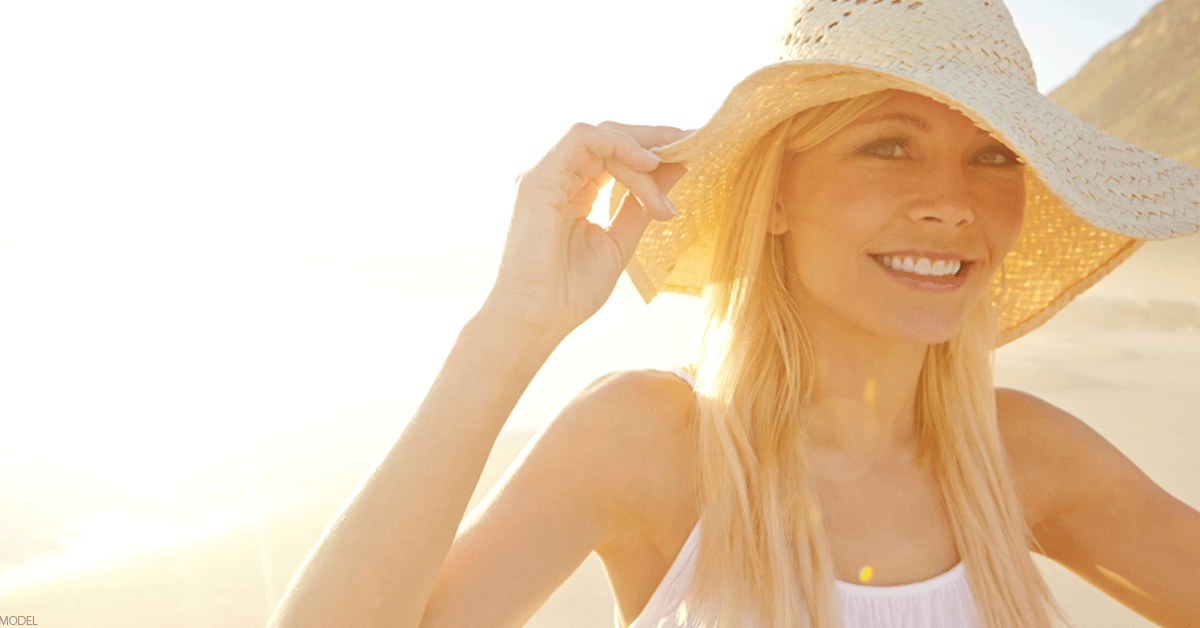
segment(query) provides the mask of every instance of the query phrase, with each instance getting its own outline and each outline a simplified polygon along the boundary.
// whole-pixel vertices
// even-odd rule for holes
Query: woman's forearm
[[[334,518],[290,586],[268,627],[277,628],[342,625],[359,627],[418,627],[473,491],[500,430],[525,388],[562,337],[592,315],[608,298],[653,215],[664,220],[676,216],[653,173],[665,178],[681,175],[681,168],[659,170],[662,161],[645,147],[670,143],[686,133],[671,128],[576,125],[536,164],[520,176],[510,226],[495,283],[483,308],[463,329],[428,394],[393,446],[368,474]],[[606,172],[632,191],[606,229],[586,221]]]
[[[481,312],[465,325],[425,399],[388,452],[363,479],[326,529],[287,591],[268,627],[273,628],[341,625],[405,627],[417,626],[491,449],[514,405],[560,338]]]

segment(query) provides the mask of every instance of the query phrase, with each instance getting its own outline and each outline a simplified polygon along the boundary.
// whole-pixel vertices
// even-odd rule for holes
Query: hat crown
[[[780,60],[833,60],[872,66],[915,78],[957,66],[968,71],[990,66],[1003,73],[1022,77],[1036,89],[1036,77],[1030,57],[1009,12],[1001,0],[802,0],[789,15],[785,30],[778,42]]]

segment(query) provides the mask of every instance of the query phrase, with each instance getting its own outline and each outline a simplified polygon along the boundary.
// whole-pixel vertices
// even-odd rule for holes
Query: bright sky
[[[573,122],[610,119],[687,127],[702,124],[735,82],[770,59],[770,45],[791,2],[516,1],[501,3],[222,0],[65,2],[7,2],[0,11],[0,259],[0,414],[6,445],[0,475],[0,504],[32,504],[70,485],[77,501],[36,505],[40,512],[69,511],[90,495],[97,513],[114,506],[113,486],[129,509],[152,506],[167,517],[186,518],[196,505],[177,495],[201,495],[209,504],[250,505],[301,481],[280,463],[290,455],[315,478],[323,471],[311,451],[377,451],[407,415],[462,322],[484,294],[501,244],[514,180]],[[668,365],[686,358],[686,332],[662,333],[693,307],[689,300],[668,298],[648,309],[624,286],[597,320],[570,340],[531,389],[515,420],[530,426],[591,377],[613,368]],[[1134,25],[1151,0],[1010,0],[1045,89],[1066,80],[1095,50]],[[0,520],[17,516],[0,505]]]

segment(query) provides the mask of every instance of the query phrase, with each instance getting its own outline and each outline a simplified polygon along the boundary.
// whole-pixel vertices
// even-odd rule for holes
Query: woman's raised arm
[[[434,585],[490,451],[511,410],[541,365],[565,335],[589,317],[608,298],[651,217],[668,220],[674,214],[654,177],[671,176],[671,169],[659,167],[659,159],[641,147],[669,143],[684,133],[665,127],[606,126],[575,125],[538,164],[519,178],[515,208],[496,282],[483,307],[464,327],[425,399],[390,449],[360,483],[331,522],[290,585],[268,626],[272,628],[294,628],[333,625],[415,627],[420,623]],[[605,177],[612,176],[629,187],[640,202],[628,198],[607,230],[585,219]]]
[[[1200,580],[1195,576],[1200,569],[1200,513],[1162,489],[1104,438],[1079,419],[1035,397],[1012,390],[997,389],[997,404],[1008,452],[1026,470],[1024,480],[1027,507],[1037,514],[1031,526],[1040,553],[1055,560],[1126,606],[1161,626],[1176,628],[1200,626]]]

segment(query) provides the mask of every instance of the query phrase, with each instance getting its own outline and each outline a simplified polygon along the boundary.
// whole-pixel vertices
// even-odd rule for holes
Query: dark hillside
[[[1135,28],[1101,50],[1071,79],[1050,94],[1052,99],[1087,122],[1109,134],[1196,167],[1200,167],[1200,0],[1165,0],[1151,9]]]
[[[1050,94],[1051,99],[1092,125],[1117,137],[1200,169],[1200,0],[1165,0],[1152,8],[1137,26],[1099,51],[1075,76]],[[1109,320],[1118,317],[1126,327],[1144,319],[1151,328],[1165,328],[1160,323],[1168,320],[1200,331],[1195,307],[1200,305],[1200,234],[1180,239],[1149,243],[1064,313],[1063,319]],[[1112,298],[1129,300],[1118,308]]]

